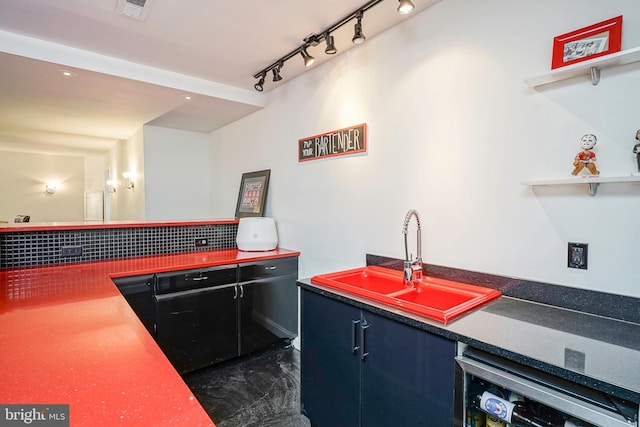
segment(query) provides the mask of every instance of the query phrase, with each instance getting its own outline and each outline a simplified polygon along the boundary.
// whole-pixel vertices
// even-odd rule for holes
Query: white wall
[[[604,175],[629,174],[634,168],[633,148],[635,131],[640,127],[637,105],[640,98],[640,65],[634,64],[603,72],[598,87],[581,78],[531,90],[523,80],[550,69],[553,36],[624,14],[623,49],[640,46],[640,11],[636,0],[551,0],[529,1],[495,0],[443,0],[424,12],[274,90],[269,107],[212,134],[211,173],[212,217],[233,217],[241,173],[268,168],[272,170],[266,215],[276,217],[281,247],[300,250],[300,277],[364,265],[365,253],[403,257],[401,226],[407,209],[416,208],[422,217],[424,259],[428,263],[640,297],[636,269],[638,254],[636,241],[640,233],[640,184],[602,184],[594,198],[581,186],[538,187],[534,190],[521,184],[524,179],[569,177],[582,134],[595,133],[598,137],[598,166]],[[297,139],[364,122],[368,124],[367,154],[297,163]],[[585,271],[566,268],[568,241],[589,243],[589,269]],[[323,55],[320,45],[311,55]]]
[[[120,141],[108,152],[106,167],[109,171],[110,179],[116,182],[116,192],[107,195],[110,214],[107,220],[145,220],[145,187],[144,146],[144,131],[141,127],[127,140]],[[125,188],[125,180],[122,175],[126,172],[131,172],[134,184],[132,189]]]
[[[145,125],[134,133],[128,140],[120,142],[109,152],[107,166],[111,179],[117,182],[116,193],[107,194],[111,220],[189,220],[210,218],[210,185],[209,181],[210,161],[210,144],[207,134]],[[122,174],[128,171],[132,173],[135,187],[127,190]]]
[[[210,146],[208,136],[202,133],[163,128],[146,125],[144,131],[145,212],[147,220],[160,220],[203,219],[210,218],[209,213],[210,192],[209,187],[209,156]]]
[[[103,191],[103,183],[102,172],[105,160],[104,155],[69,149],[67,154],[63,150],[53,149],[46,153],[45,147],[41,148],[41,152],[37,152],[29,142],[18,143],[5,136],[0,136],[0,201],[0,220],[12,221],[17,214],[29,214],[32,222],[51,222],[84,221],[84,194]],[[45,195],[44,190],[46,182],[54,182],[58,184],[56,193],[52,195]]]
[[[85,182],[83,157],[69,155],[25,153],[6,151],[0,151],[0,220],[13,222],[16,215],[30,215],[30,222],[49,222],[82,221],[84,217],[84,189]],[[45,194],[46,183],[56,184],[56,191],[53,195]]]

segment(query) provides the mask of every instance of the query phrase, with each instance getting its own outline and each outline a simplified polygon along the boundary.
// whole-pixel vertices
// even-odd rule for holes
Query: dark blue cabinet
[[[341,426],[346,427],[359,425],[360,387],[360,362],[358,348],[354,351],[360,330],[359,326],[360,310],[349,305],[327,299],[311,292],[302,290],[301,311],[301,395],[302,411],[311,421],[314,426]]]
[[[453,426],[455,342],[446,339],[378,315],[303,289],[302,294],[302,341],[301,380],[302,410],[311,421],[313,426],[370,427],[395,425],[440,427]]]

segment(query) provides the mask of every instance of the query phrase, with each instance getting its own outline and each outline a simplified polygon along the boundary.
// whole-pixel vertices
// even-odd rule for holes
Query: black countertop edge
[[[619,295],[570,287],[482,273],[429,264],[424,264],[425,275],[499,290],[503,295],[512,297],[615,319],[640,324],[640,298]],[[402,271],[404,260],[370,254],[366,254],[366,265],[375,265]]]
[[[630,390],[610,384],[576,372],[558,367],[497,346],[491,345],[477,339],[448,330],[444,324],[397,309],[380,305],[360,298],[356,296],[350,296],[342,295],[339,291],[329,290],[321,286],[311,283],[310,279],[302,279],[297,282],[299,287],[338,301],[372,312],[408,325],[467,345],[524,365],[529,366],[572,382],[601,391],[625,400],[640,403],[640,394]]]

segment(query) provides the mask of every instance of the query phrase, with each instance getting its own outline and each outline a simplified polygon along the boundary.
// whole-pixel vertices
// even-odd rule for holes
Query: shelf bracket
[[[600,69],[596,67],[591,67],[590,70],[590,74],[591,80],[593,85],[597,85],[599,83],[600,79]]]
[[[599,185],[599,183],[588,183],[589,191],[590,196],[595,196],[597,192],[597,189]]]

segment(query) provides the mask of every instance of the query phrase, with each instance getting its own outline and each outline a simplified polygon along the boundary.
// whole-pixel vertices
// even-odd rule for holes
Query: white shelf
[[[594,85],[598,83],[600,74],[600,69],[619,66],[640,61],[640,46],[636,48],[625,50],[563,67],[551,71],[544,74],[526,79],[525,82],[531,87],[535,87],[547,84],[580,76],[590,76],[591,80]]]
[[[640,182],[640,175],[633,175],[613,177],[608,177],[596,175],[580,175],[568,178],[537,180],[531,180],[523,182],[524,185],[534,186],[553,185],[587,184],[589,187],[589,192],[592,197],[596,194],[598,185],[604,183],[619,183]]]

